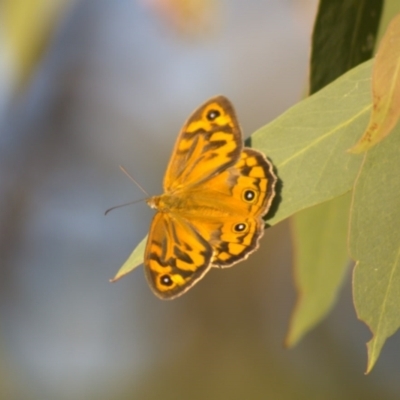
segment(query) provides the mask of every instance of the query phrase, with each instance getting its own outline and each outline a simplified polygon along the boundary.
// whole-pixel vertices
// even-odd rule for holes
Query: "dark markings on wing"
[[[209,140],[204,146],[202,150],[202,154],[195,160],[191,162],[190,169],[189,169],[187,163],[185,168],[180,172],[178,179],[184,171],[188,176],[197,168],[199,164],[209,161],[220,156],[218,150],[227,144],[227,140]],[[187,152],[186,160],[189,160],[194,151],[195,146],[191,146],[190,148],[181,152],[180,154],[183,155]],[[229,157],[237,157],[238,155],[237,148],[236,148],[226,154]]]
[[[248,232],[245,233],[240,235],[238,234],[235,235],[235,240],[231,242],[225,242],[227,241],[221,242],[220,241],[221,245],[219,243],[218,245],[218,249],[222,249],[223,247],[227,252],[229,243],[242,244],[247,247],[251,247],[256,241],[257,239],[254,235],[250,244],[251,245],[243,244],[248,235]],[[225,247],[226,245],[226,249]]]
[[[273,166],[271,162],[263,156],[263,154],[253,149],[246,148],[242,151],[244,151],[251,156],[255,157],[259,161],[258,166],[262,167],[266,178],[259,178],[255,177],[255,184],[261,192],[261,186],[260,186],[262,179],[267,179],[267,192],[264,201],[265,204],[270,204],[274,196],[275,192],[275,185],[277,181],[277,178],[273,170]],[[242,169],[247,171],[243,175],[251,176],[251,169],[254,167],[248,167],[246,166]],[[264,214],[268,212],[269,208],[267,207]]]
[[[236,174],[230,173],[228,176],[227,183],[230,194],[233,195],[233,191],[236,186],[238,183],[239,177],[240,179],[240,174]]]
[[[262,192],[260,184],[261,182],[261,178],[254,178],[253,181],[253,185],[257,188],[258,196],[260,196],[261,192]],[[265,200],[264,201],[265,203]]]
[[[158,265],[164,268],[168,267],[172,267],[175,270],[179,270],[179,275],[181,275],[184,279],[189,278],[193,276],[193,271],[180,269],[176,266],[176,258],[174,257],[169,257],[168,259],[164,260],[155,253],[153,252],[149,255],[149,259],[156,262]],[[150,273],[154,273],[151,270]]]
[[[176,269],[176,260],[172,257],[170,257],[167,259],[161,256],[161,257],[156,253],[155,252],[151,252],[148,257],[149,260],[152,260],[156,262],[162,267],[175,267]]]
[[[228,252],[229,250],[228,245],[230,244],[227,242],[221,242],[218,246],[219,253],[220,252]]]
[[[227,143],[227,141],[225,140],[216,140],[214,141],[209,141],[203,148],[204,151],[210,151],[218,149],[221,147],[225,146]],[[212,158],[213,157],[217,156],[217,154],[212,154]]]
[[[168,242],[166,237],[165,236],[162,240],[162,245],[160,246],[161,248],[161,256],[164,260],[165,259],[167,252],[167,250]],[[154,244],[154,241],[153,242]]]
[[[230,134],[234,136],[233,129],[229,124],[221,125],[213,123],[213,127],[209,130],[205,130],[204,128],[200,128],[194,131],[190,132],[184,132],[182,136],[182,140],[186,140],[195,138],[202,135],[205,139],[210,140],[213,135],[217,132],[221,132]]]
[[[256,248],[258,240],[258,235],[252,235],[250,244],[243,244],[248,235],[244,234],[242,235],[235,236],[236,241],[232,242],[220,242],[215,248],[215,258],[213,261],[213,267],[223,267],[230,266],[243,259]],[[232,254],[232,253],[229,247],[231,243],[235,244],[244,245],[243,250],[236,254]],[[229,254],[229,258],[225,260],[219,258],[219,255],[223,253]]]
[[[245,176],[249,176],[250,173],[253,167],[245,165],[241,169],[241,174]]]
[[[176,154],[181,156],[185,156],[186,160],[190,159],[192,157],[193,153],[196,148],[198,144],[199,139],[199,135],[196,135],[193,139],[192,145],[187,149],[183,150],[177,150]]]
[[[220,132],[229,134],[233,136],[232,128],[228,125],[215,125],[209,132],[201,128],[193,132],[185,132],[183,135],[182,140],[191,140],[193,141],[191,145],[188,149],[181,150],[177,150],[177,155],[186,155],[186,158],[189,159],[197,145],[200,136],[204,136],[204,140],[208,143],[203,147],[203,153],[212,149],[217,149],[227,144],[226,140],[212,140],[212,136],[216,133]],[[233,153],[236,153],[236,148],[235,150]]]
[[[184,242],[183,245],[187,251],[191,251],[193,250],[192,246],[191,246],[188,244]]]
[[[193,264],[194,264],[194,262],[192,258],[186,253],[182,251],[176,246],[174,246],[173,251],[176,257],[186,263]]]
[[[177,244],[177,245],[181,245],[181,240],[180,240],[178,235],[176,231],[175,225],[171,224],[169,225],[167,225],[171,228],[170,231],[173,237],[173,242]]]
[[[152,243],[156,245],[161,248],[162,248],[162,243],[156,240],[153,240]]]

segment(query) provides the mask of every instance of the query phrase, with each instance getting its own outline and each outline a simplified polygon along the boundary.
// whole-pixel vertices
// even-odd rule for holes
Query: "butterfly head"
[[[158,209],[160,208],[160,204],[161,196],[153,196],[151,197],[150,197],[145,200],[149,207],[153,209]]]

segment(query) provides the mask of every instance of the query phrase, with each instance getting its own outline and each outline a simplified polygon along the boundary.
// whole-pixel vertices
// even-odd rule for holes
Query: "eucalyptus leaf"
[[[370,0],[366,1],[352,0],[340,1],[320,0],[313,32],[310,73],[310,93],[314,93],[359,64],[368,60],[372,57],[382,12],[384,0]]]
[[[391,135],[372,149],[366,154],[362,169],[355,186],[351,215],[350,236],[350,250],[352,255],[357,262],[354,272],[353,281],[353,292],[355,305],[358,317],[369,326],[373,334],[373,338],[368,344],[368,360],[367,373],[371,370],[375,363],[387,338],[393,334],[400,326],[400,315],[399,311],[400,297],[400,183],[399,175],[400,167],[399,151],[400,147],[400,125],[396,126]]]
[[[341,286],[343,273],[348,263],[348,252],[346,240],[348,223],[349,195],[345,197],[339,197],[307,209],[292,216],[292,236],[295,244],[294,261],[294,273],[298,298],[292,316],[286,343],[290,346],[296,344],[304,334],[318,323],[332,307],[336,299],[336,294]],[[363,2],[352,0],[344,2],[333,2],[329,0],[320,0],[313,31],[310,78],[310,95],[329,84],[339,76],[372,57],[382,9],[382,0]]]
[[[347,149],[353,145],[366,128],[371,108],[371,60],[350,71],[320,91],[302,101],[252,135],[252,146],[267,154],[275,166],[282,185],[279,204],[275,213],[268,222],[272,225],[301,210],[337,197],[351,190],[361,164],[362,156],[348,153]]]
[[[291,320],[290,327],[286,340],[286,345],[293,346],[326,315],[333,305],[344,278],[349,262],[347,247],[347,237],[351,192],[335,199],[299,212],[292,220],[292,226],[296,233],[293,237],[295,258],[294,272],[298,298]]]

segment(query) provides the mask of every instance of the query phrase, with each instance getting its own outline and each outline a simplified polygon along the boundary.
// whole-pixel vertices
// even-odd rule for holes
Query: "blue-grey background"
[[[334,311],[292,351],[282,346],[296,297],[291,269],[292,251],[288,221],[267,230],[258,252],[232,269],[211,271],[201,283],[183,297],[171,302],[162,302],[150,292],[141,267],[114,285],[108,282],[148,230],[152,212],[144,202],[114,211],[104,218],[106,208],[144,196],[118,169],[120,163],[152,194],[160,194],[163,174],[179,129],[192,110],[213,95],[224,94],[233,101],[246,137],[300,100],[306,89],[312,24],[317,4],[316,0],[216,1],[215,16],[201,33],[184,35],[142,2],[131,0],[77,0],[61,20],[48,49],[25,91],[15,98],[3,78],[0,82],[0,272],[0,397],[6,399],[378,399],[400,399],[398,335],[388,341],[374,371],[368,376],[363,375],[366,365],[366,342],[371,337],[367,327],[357,320],[351,300],[350,270]]]

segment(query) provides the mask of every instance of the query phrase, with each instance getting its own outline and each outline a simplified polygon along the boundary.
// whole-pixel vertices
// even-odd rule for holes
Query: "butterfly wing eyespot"
[[[212,109],[211,110],[207,112],[206,118],[210,121],[213,121],[221,115],[220,111]]]
[[[236,233],[241,232],[245,232],[247,230],[248,226],[246,223],[241,222],[233,225],[233,232]]]
[[[166,274],[165,274],[158,276],[159,284],[160,285],[164,286],[162,287],[170,288],[174,283],[170,275]]]
[[[250,203],[254,203],[257,199],[257,193],[255,190],[251,189],[244,189],[242,193],[242,198],[245,202]]]

